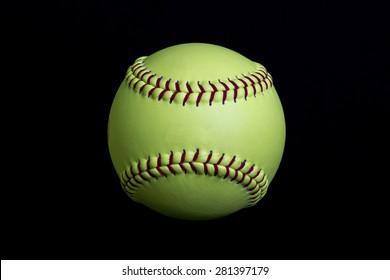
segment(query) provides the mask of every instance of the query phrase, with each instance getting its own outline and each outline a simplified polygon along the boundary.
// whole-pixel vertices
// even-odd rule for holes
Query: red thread
[[[140,81],[139,79],[133,86],[133,90],[135,90],[136,86]]]
[[[175,97],[178,93],[179,92],[174,92],[176,93],[173,93],[171,97],[170,98],[169,104],[170,103],[172,103]]]
[[[169,88],[170,83],[170,79],[168,80],[167,80],[165,84],[165,88],[166,90],[170,90],[170,86]]]
[[[212,84],[209,80],[209,83],[213,90],[210,95],[209,105],[211,106],[214,99],[215,94],[218,90],[214,84]]]
[[[175,85],[176,91],[177,92],[181,92],[179,81],[176,81]]]
[[[156,83],[156,87],[159,88],[160,88],[160,84],[161,80],[163,77],[161,76],[157,79]]]
[[[170,103],[172,103],[174,99],[179,92],[181,92],[180,86],[178,80],[175,84],[176,91],[174,92],[170,98],[169,104]]]
[[[245,80],[238,78],[236,78],[244,84],[244,99],[247,100],[248,93],[247,90],[248,85]]]
[[[261,168],[254,177],[253,175],[253,178],[257,178],[258,174],[259,175],[261,171]]]
[[[236,157],[235,155],[227,166],[229,169],[234,162]]]
[[[181,163],[179,163],[180,168],[186,173],[187,173],[187,171],[183,164]]]
[[[159,173],[163,176],[165,176],[165,173],[161,170],[160,165],[161,167],[161,154],[159,154],[158,157],[157,162],[157,166],[156,168]]]
[[[191,93],[187,93],[183,101],[182,105],[185,106],[185,104],[187,101]]]
[[[233,81],[229,79],[228,78],[229,82],[231,82],[233,84],[234,90],[234,95],[233,99],[235,103],[237,98],[238,92],[238,85]]]
[[[160,101],[163,97],[164,93],[168,90],[164,89],[159,95],[158,97],[158,101]]]
[[[251,176],[250,179],[248,183],[244,186],[244,188],[248,187],[251,183],[253,179]]]
[[[215,93],[216,92],[212,92],[210,95],[209,105],[211,106],[214,99]]]
[[[201,82],[198,82],[198,86],[201,91],[202,95],[205,91],[203,87],[200,83]]]
[[[153,93],[156,88],[153,88],[149,91],[148,96],[149,98]]]
[[[172,165],[173,163],[173,159],[174,155],[172,151],[171,152],[169,158],[169,164]]]
[[[191,168],[194,172],[196,175],[198,173],[197,170],[192,162],[189,162],[189,164]]]
[[[206,162],[204,162],[204,171],[207,176],[208,174],[208,172],[207,165],[211,159],[212,155],[212,151],[211,150],[207,158]]]
[[[236,179],[238,175],[238,174],[237,170],[233,170],[235,171],[235,174],[231,180],[232,181],[236,180]]]
[[[179,165],[182,170],[186,173],[187,171],[184,165],[182,164],[185,162],[186,152],[184,148],[181,156],[181,159]]]
[[[150,75],[147,80],[147,84],[150,84],[150,80],[155,76],[157,75],[155,74],[151,75]]]
[[[199,93],[196,101],[196,105],[198,108],[200,101],[201,103],[201,100],[202,96],[205,91],[203,87],[198,80],[198,86],[201,92]]]
[[[158,179],[157,175],[156,177],[152,172],[151,174],[150,168],[151,170],[150,163],[150,157],[148,157],[146,165],[147,165],[147,173],[152,177]]]
[[[134,72],[143,66],[141,63],[137,63],[136,65],[135,63],[133,70],[132,68],[132,72]]]
[[[205,175],[208,175],[208,172],[207,163],[203,163],[204,167],[204,171]]]
[[[212,155],[212,151],[210,151],[210,152],[207,159],[205,163],[209,163],[209,162],[211,159]]]
[[[180,163],[183,163],[185,161],[186,153],[186,152],[183,148],[183,150]]]
[[[137,174],[135,174],[133,168],[134,164],[130,164],[130,167],[123,172],[121,178],[121,184],[125,191],[129,189],[135,192],[138,187],[137,184],[141,185],[145,182],[150,182],[150,178],[143,176],[147,173],[151,178],[155,178],[157,180],[160,175],[166,177],[171,174],[177,175],[177,171],[173,168],[175,164],[174,161],[174,154],[172,150],[169,155],[168,163],[164,166],[168,169],[164,172],[162,168],[163,167],[162,160],[162,155],[158,153],[157,160],[157,165],[155,168],[159,174],[157,176],[152,173],[151,160],[149,156],[146,161],[146,170],[142,170],[141,164],[141,160],[138,161],[136,166]],[[205,161],[203,163],[202,161],[204,174],[218,176],[220,166],[224,167],[226,172],[223,178],[224,179],[231,177],[230,181],[235,181],[239,185],[243,185],[247,175],[249,177],[248,182],[241,187],[245,188],[249,187],[252,183],[261,173],[261,168],[254,176],[248,175],[254,171],[255,166],[254,164],[245,172],[240,172],[240,170],[244,169],[248,161],[245,160],[241,162],[239,167],[235,168],[231,168],[236,160],[236,156],[233,156],[228,165],[224,166],[220,165],[225,157],[225,153],[221,155],[216,163],[211,165],[214,172],[208,166],[213,157],[213,151],[210,151]],[[197,148],[191,160],[187,162],[192,170],[195,174],[199,173],[194,163],[199,161],[200,152]],[[186,150],[183,149],[178,165],[186,174],[188,170],[185,168],[186,159]],[[257,187],[261,188],[267,185],[266,176],[265,175],[261,177],[261,181],[255,184],[246,191],[250,192],[252,191]],[[250,193],[251,199],[254,200],[259,199],[260,195],[255,196],[260,191],[258,190],[254,193]],[[233,171],[234,173],[232,177],[230,176]],[[239,174],[243,175],[239,179]],[[260,184],[264,184],[261,187]]]
[[[195,163],[199,155],[199,149],[197,149],[195,154],[194,155],[192,162],[193,160]]]
[[[168,168],[170,172],[174,175],[176,175],[176,172],[171,165],[167,165]]]
[[[161,93],[160,93],[158,97],[158,101],[160,101],[163,97],[166,91],[167,92],[169,89],[169,84],[170,80],[167,80],[165,84],[165,89],[163,89]]]
[[[191,87],[189,83],[187,81],[186,85],[188,92],[188,93],[192,93],[193,92]]]
[[[141,93],[147,84],[145,84],[140,88],[139,93]]]
[[[157,169],[157,170],[161,175],[166,177],[167,175],[163,172],[159,166],[155,168]]]
[[[246,160],[244,160],[241,164],[239,168],[236,170],[239,171],[240,170],[245,166]]]
[[[225,167],[226,169],[226,173],[224,177],[222,178],[226,179],[229,175],[230,171],[229,167]]]
[[[213,167],[214,165],[214,176],[217,176],[218,172],[218,164],[214,164]]]
[[[144,72],[148,70],[145,68],[141,70],[135,75],[138,79],[142,80],[140,77],[140,75]]]
[[[254,96],[256,96],[256,92],[255,83],[250,77],[243,75],[243,76],[249,80],[250,80],[252,88],[254,89]]]
[[[258,83],[262,83],[261,82],[260,78],[253,74],[250,75],[257,79]]]
[[[196,106],[198,107],[202,97],[203,93],[202,91],[200,94],[199,92],[196,102]]]
[[[206,91],[199,81],[197,82],[200,92],[194,92],[189,81],[185,81],[187,92],[182,92],[179,81],[175,81],[174,92],[170,87],[171,78],[165,81],[165,86],[161,87],[162,76],[156,79],[156,85],[151,84],[153,78],[157,75],[156,73],[150,74],[152,70],[148,70],[144,65],[140,57],[134,65],[130,67],[126,74],[126,81],[129,87],[136,77],[138,79],[132,87],[134,91],[140,80],[144,81],[144,78],[147,77],[145,84],[141,86],[139,93],[142,93],[147,83],[152,87],[148,92],[146,96],[150,97],[156,88],[160,88],[162,90],[158,96],[158,102],[162,99],[166,91],[173,91],[169,99],[169,103],[173,102],[179,93],[185,93],[182,104],[184,106],[189,101],[190,94],[195,93],[197,94],[195,105],[198,107]],[[242,79],[236,77],[237,80],[242,82],[244,91],[244,97],[247,101],[248,93],[248,88],[250,85],[253,89],[254,98],[259,91],[256,87],[258,83],[261,92],[265,91],[262,84],[264,81],[266,90],[273,86],[272,78],[270,74],[265,70],[257,68],[253,73],[243,74],[241,75],[250,82],[249,83]],[[224,105],[228,97],[228,93],[232,88],[233,100],[236,103],[238,96],[238,91],[240,88],[236,82],[229,78],[227,79],[231,85],[230,87],[226,82],[219,80],[217,81],[223,86],[222,95],[222,104]],[[212,90],[209,97],[209,105],[211,106],[215,98],[215,94],[219,91],[216,85],[209,81]],[[129,78],[132,76],[133,74],[133,78]]]
[[[246,176],[247,175],[243,174],[242,179],[238,182],[237,183],[237,184],[241,184],[244,180]]]
[[[225,90],[223,92],[223,97],[222,104],[226,104],[225,103],[227,96],[227,92],[229,89],[229,88],[224,82],[218,81],[224,86]]]
[[[223,153],[221,157],[216,164],[219,165],[222,161],[224,157],[224,155]]]
[[[248,171],[243,174],[247,174],[246,175],[252,172],[255,166],[256,165],[252,165]]]

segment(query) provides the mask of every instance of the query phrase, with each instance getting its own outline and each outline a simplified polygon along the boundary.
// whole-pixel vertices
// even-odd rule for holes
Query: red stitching
[[[244,99],[247,100],[248,93],[247,89],[248,85],[245,80],[238,78],[236,78],[244,84]]]
[[[248,174],[252,172],[255,166],[256,165],[252,165],[250,169],[246,172],[244,174],[248,175]]]
[[[241,184],[244,180],[246,176],[244,173],[241,180],[237,182],[237,184]]]
[[[248,187],[252,182],[253,178],[251,176],[250,179],[248,183],[244,186],[244,188]],[[254,188],[256,185],[253,187]]]
[[[204,92],[205,94],[205,91],[203,87],[198,80],[198,86],[201,91],[198,95],[196,102],[196,106],[198,107],[200,102],[203,95]]]
[[[216,164],[219,165],[220,165],[220,164],[222,161],[224,157],[224,155],[223,153],[221,157]]]
[[[142,63],[138,63],[136,64],[135,64],[132,70],[132,72],[134,72],[143,66]]]
[[[223,92],[223,98],[222,103],[224,106],[227,96],[227,92],[229,89],[229,88],[224,82],[218,81],[224,86],[225,90]]]
[[[229,79],[228,79],[230,83],[232,83],[234,87],[234,95],[233,99],[235,103],[237,98],[238,92],[238,85],[233,81]]]
[[[208,174],[208,170],[207,165],[211,159],[212,155],[212,151],[210,151],[210,152],[206,161],[207,162],[202,163],[204,164],[204,171],[207,176]]]
[[[226,173],[224,177],[222,178],[225,179],[230,175],[230,171],[229,167],[225,167],[226,169]]]
[[[254,96],[256,97],[256,92],[255,83],[250,77],[243,75],[243,76],[249,80],[250,80],[252,88],[253,88],[254,92]]]
[[[156,83],[156,87],[159,88],[160,88],[160,83],[163,77],[164,76],[160,76],[157,80]]]
[[[238,175],[238,171],[234,169],[235,173],[235,174],[231,180],[231,181],[235,181]]]
[[[241,164],[239,168],[236,170],[239,171],[240,170],[245,166],[246,160],[244,160]]]
[[[183,98],[183,102],[182,105],[185,106],[185,104],[187,101],[191,93],[187,93],[184,99]]]
[[[199,149],[197,149],[195,154],[194,155],[193,160],[191,161],[195,161],[195,163],[199,155]]]
[[[156,88],[161,89],[160,93],[156,97],[159,102],[167,91],[172,91],[169,100],[170,105],[173,102],[179,93],[184,94],[182,104],[184,106],[189,102],[191,94],[197,94],[195,105],[198,107],[200,103],[205,96],[204,94],[206,91],[199,81],[196,82],[200,91],[195,91],[191,86],[190,81],[182,81],[186,84],[185,91],[181,90],[179,82],[176,82],[173,90],[171,89],[170,84],[171,79],[166,80],[164,86],[161,85],[163,75],[154,80],[153,78],[158,74],[152,72],[144,66],[143,59],[146,57],[141,57],[128,69],[126,76],[126,81],[128,82],[128,86],[134,82],[134,79],[138,79],[132,86],[133,91],[137,86],[139,81],[146,83],[140,87],[139,94],[143,93],[149,97],[153,94]],[[218,82],[224,89],[219,90],[217,86],[211,82],[208,82],[212,89],[209,96],[209,105],[211,106],[214,102],[216,93],[221,91],[222,95],[221,101],[223,105],[229,100],[228,93],[232,89],[233,100],[236,104],[240,87],[244,89],[244,99],[247,100],[248,96],[248,87],[252,87],[254,98],[260,92],[264,94],[264,90],[266,90],[273,86],[272,78],[262,65],[257,64],[255,70],[251,73],[241,75],[248,80],[246,81],[236,76],[236,80],[227,79],[230,85],[225,81],[218,80]],[[146,93],[143,92],[147,83],[152,88]],[[242,85],[238,86],[237,81],[241,81]],[[257,83],[260,88],[255,88]],[[264,88],[263,83],[265,83],[265,89]],[[155,85],[151,83],[154,81]]]
[[[198,172],[193,163],[194,162],[189,162],[189,164],[191,168],[194,172],[196,175]]]
[[[234,162],[236,157],[235,155],[227,166],[229,169]]]
[[[147,172],[149,175],[150,176],[156,179],[158,179],[158,177],[153,174],[150,170],[151,169],[150,164],[150,157],[148,157],[147,162]]]
[[[176,175],[176,171],[172,168],[173,161],[173,157],[174,155],[172,151],[171,152],[171,153],[169,157],[169,164],[167,166],[169,170],[172,174]]]
[[[149,90],[148,97],[149,98],[153,93],[156,88],[151,88],[153,89]]]
[[[214,99],[215,94],[218,90],[214,84],[212,84],[209,80],[209,83],[213,90],[211,93],[209,103],[210,107],[211,106]]]
[[[214,176],[217,176],[218,174],[218,169],[219,171],[218,166],[218,164],[213,164],[214,170]]]
[[[184,164],[188,163],[190,167],[195,174],[199,173],[194,163],[203,163],[204,175],[209,175],[218,176],[219,168],[225,168],[226,174],[222,177],[225,179],[230,176],[231,172],[235,172],[230,180],[231,182],[236,181],[236,184],[241,185],[250,194],[250,199],[253,203],[259,200],[262,196],[262,192],[259,193],[259,190],[267,185],[265,173],[259,182],[255,179],[260,175],[261,169],[253,176],[250,175],[255,167],[254,163],[246,172],[240,172],[248,162],[245,160],[241,161],[240,167],[232,168],[237,156],[233,156],[228,165],[224,166],[221,164],[225,157],[225,153],[221,155],[216,163],[212,164],[214,171],[209,170],[209,164],[213,157],[213,151],[210,151],[205,161],[201,162],[199,160],[200,152],[198,148],[191,159],[186,161],[187,152],[184,148],[181,154],[179,163],[174,162],[175,155],[172,150],[169,155],[168,163],[164,165],[162,163],[162,155],[158,153],[157,160],[157,164],[155,168],[160,175],[166,177],[171,174],[173,175],[177,175],[177,171],[175,171],[174,166],[176,163],[187,174],[187,170]],[[129,188],[132,192],[128,195],[133,196],[135,191],[143,184],[142,180],[145,182],[150,182],[150,178],[158,180],[159,176],[152,174],[151,159],[149,156],[146,160],[146,170],[143,170],[141,166],[141,159],[135,165],[130,163],[130,167],[123,172],[121,177],[121,184],[126,192]],[[133,165],[137,169],[137,173],[133,171]],[[165,167],[169,170],[163,171],[162,167]],[[150,177],[149,179],[145,176],[147,173]],[[252,192],[257,186],[257,190],[253,193]],[[248,182],[244,183],[248,176]],[[238,178],[241,173],[242,177]]]
[[[135,90],[136,86],[141,80],[140,80],[136,81],[136,82],[133,86],[133,90]]]
[[[159,95],[158,97],[158,101],[160,101],[163,97],[164,93],[168,90],[164,89]]]
[[[175,86],[176,90],[172,95],[170,98],[169,104],[170,102],[171,104],[174,100],[174,99],[179,92],[181,92],[179,81],[176,81]]]
[[[154,76],[155,78],[156,74],[152,74],[154,75],[149,76],[147,80],[147,84],[150,84],[150,81]]]
[[[160,167],[162,166],[161,163],[161,154],[158,155],[157,166],[156,168],[157,170],[161,175],[166,177],[167,175],[162,171]]]
[[[145,84],[142,86],[141,87],[139,91],[139,95],[140,94],[144,91],[143,90],[147,84]]]

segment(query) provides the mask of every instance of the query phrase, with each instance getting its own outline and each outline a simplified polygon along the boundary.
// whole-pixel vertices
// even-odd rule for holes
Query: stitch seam
[[[194,152],[187,152],[184,148],[181,153],[172,151],[168,154],[159,154],[153,157],[149,156],[145,159],[140,159],[136,162],[132,162],[121,174],[120,179],[122,187],[130,197],[134,198],[138,189],[146,183],[150,183],[154,180],[158,180],[162,177],[175,176],[181,173],[220,177],[224,180],[229,178],[231,182],[235,182],[247,191],[249,198],[248,207],[255,205],[265,194],[269,185],[267,177],[264,171],[255,165],[250,163],[246,160],[239,160],[236,156],[230,157],[225,154],[219,154],[212,151],[206,152],[198,149]]]
[[[250,96],[256,97],[260,93],[262,94],[273,86],[272,76],[267,71],[265,67],[259,63],[255,63],[255,67],[254,71],[246,73],[242,73],[241,76],[236,76],[232,79],[228,78],[225,80],[219,79],[216,81],[174,81],[169,77],[161,76],[157,77],[157,73],[153,73],[151,70],[147,69],[144,63],[145,56],[137,59],[133,65],[128,68],[125,79],[128,88],[139,94],[158,101],[168,101],[170,104],[175,103],[182,104],[182,106],[189,104],[198,106],[202,103],[207,103],[211,106],[216,101],[220,102],[224,105],[228,101],[232,101],[237,102],[237,98],[246,100]]]

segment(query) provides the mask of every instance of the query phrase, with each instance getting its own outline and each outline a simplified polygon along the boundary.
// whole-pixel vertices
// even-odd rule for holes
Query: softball
[[[262,199],[276,173],[282,157],[285,141],[285,121],[282,107],[271,76],[263,65],[252,61],[238,53],[220,46],[200,43],[188,43],[165,48],[151,55],[138,58],[128,70],[125,77],[116,94],[110,112],[108,126],[108,142],[111,158],[123,189],[130,198],[162,214],[176,218],[190,220],[204,220],[222,217],[247,207],[253,206]]]

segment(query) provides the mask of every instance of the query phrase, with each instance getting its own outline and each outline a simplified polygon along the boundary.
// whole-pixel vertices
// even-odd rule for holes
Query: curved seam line
[[[247,101],[248,93],[248,88],[253,88],[253,95],[255,98],[257,93],[262,93],[274,86],[271,75],[266,71],[265,67],[258,63],[256,63],[255,71],[241,74],[242,77],[235,76],[235,79],[227,78],[226,82],[220,79],[216,82],[207,81],[207,83],[213,90],[206,91],[200,81],[195,82],[199,89],[200,90],[194,90],[190,81],[177,81],[173,83],[171,78],[165,79],[165,86],[159,85],[163,79],[163,75],[156,78],[157,74],[146,68],[143,61],[146,57],[139,57],[132,66],[130,66],[126,74],[126,81],[128,87],[135,91],[139,82],[144,84],[138,88],[138,94],[146,95],[149,99],[153,94],[153,92],[157,89],[161,90],[157,97],[157,101],[161,100],[167,92],[172,93],[169,99],[170,104],[175,101],[176,98],[179,93],[184,93],[182,104],[184,107],[188,102],[191,94],[198,94],[195,103],[197,107],[204,97],[204,93],[209,93],[208,103],[211,106],[214,100],[215,95],[218,91],[222,93],[222,104],[224,105],[227,100],[229,101],[232,99],[228,99],[228,91],[230,97],[233,90],[233,101],[236,102],[239,89],[244,89],[244,97]],[[218,83],[220,84],[220,90],[214,85]],[[237,82],[241,82],[242,86],[237,85]],[[145,92],[146,85],[150,88]],[[260,89],[255,89],[257,84]],[[156,81],[151,82],[154,77]],[[262,83],[265,83],[264,88]],[[250,76],[254,78],[253,80]]]
[[[178,167],[186,173],[191,171],[197,175],[205,174],[204,175],[219,177],[224,180],[229,177],[231,181],[235,181],[237,185],[241,185],[247,192],[250,198],[250,204],[255,204],[262,196],[268,187],[268,180],[264,171],[262,176],[260,176],[262,169],[258,168],[258,171],[253,176],[249,175],[257,167],[253,163],[246,172],[239,171],[247,168],[247,161],[245,160],[236,168],[230,167],[237,161],[234,155],[227,166],[221,163],[225,156],[223,153],[216,163],[209,163],[213,155],[211,150],[205,161],[197,161],[200,153],[198,148],[191,160],[186,160],[186,151],[183,149],[179,162],[174,163],[174,153],[171,151],[168,164],[162,164],[162,155],[158,154],[156,167],[151,168],[150,163],[151,159],[149,155],[146,160],[146,169],[141,167],[141,159],[137,163],[130,164],[130,167],[124,171],[121,180],[122,185],[127,192],[126,187],[130,188],[135,193],[141,184],[142,187],[143,182],[150,182],[150,179],[146,178],[146,174],[157,180],[161,177],[167,177],[172,174],[174,176],[178,174],[173,167],[174,166]],[[218,175],[219,168],[225,168],[226,172],[224,176]],[[203,165],[203,168],[197,169],[194,163]],[[248,182],[244,183],[246,176],[250,178]],[[137,171],[132,170],[135,164],[137,167]],[[234,170],[234,175],[230,178],[231,174],[231,170]],[[250,187],[252,181],[256,181],[254,185]],[[190,167],[186,168],[184,164],[188,164]],[[153,174],[152,170],[157,172]],[[209,171],[209,166],[212,167]],[[255,179],[259,177],[258,181]],[[129,170],[129,175],[127,170]]]

